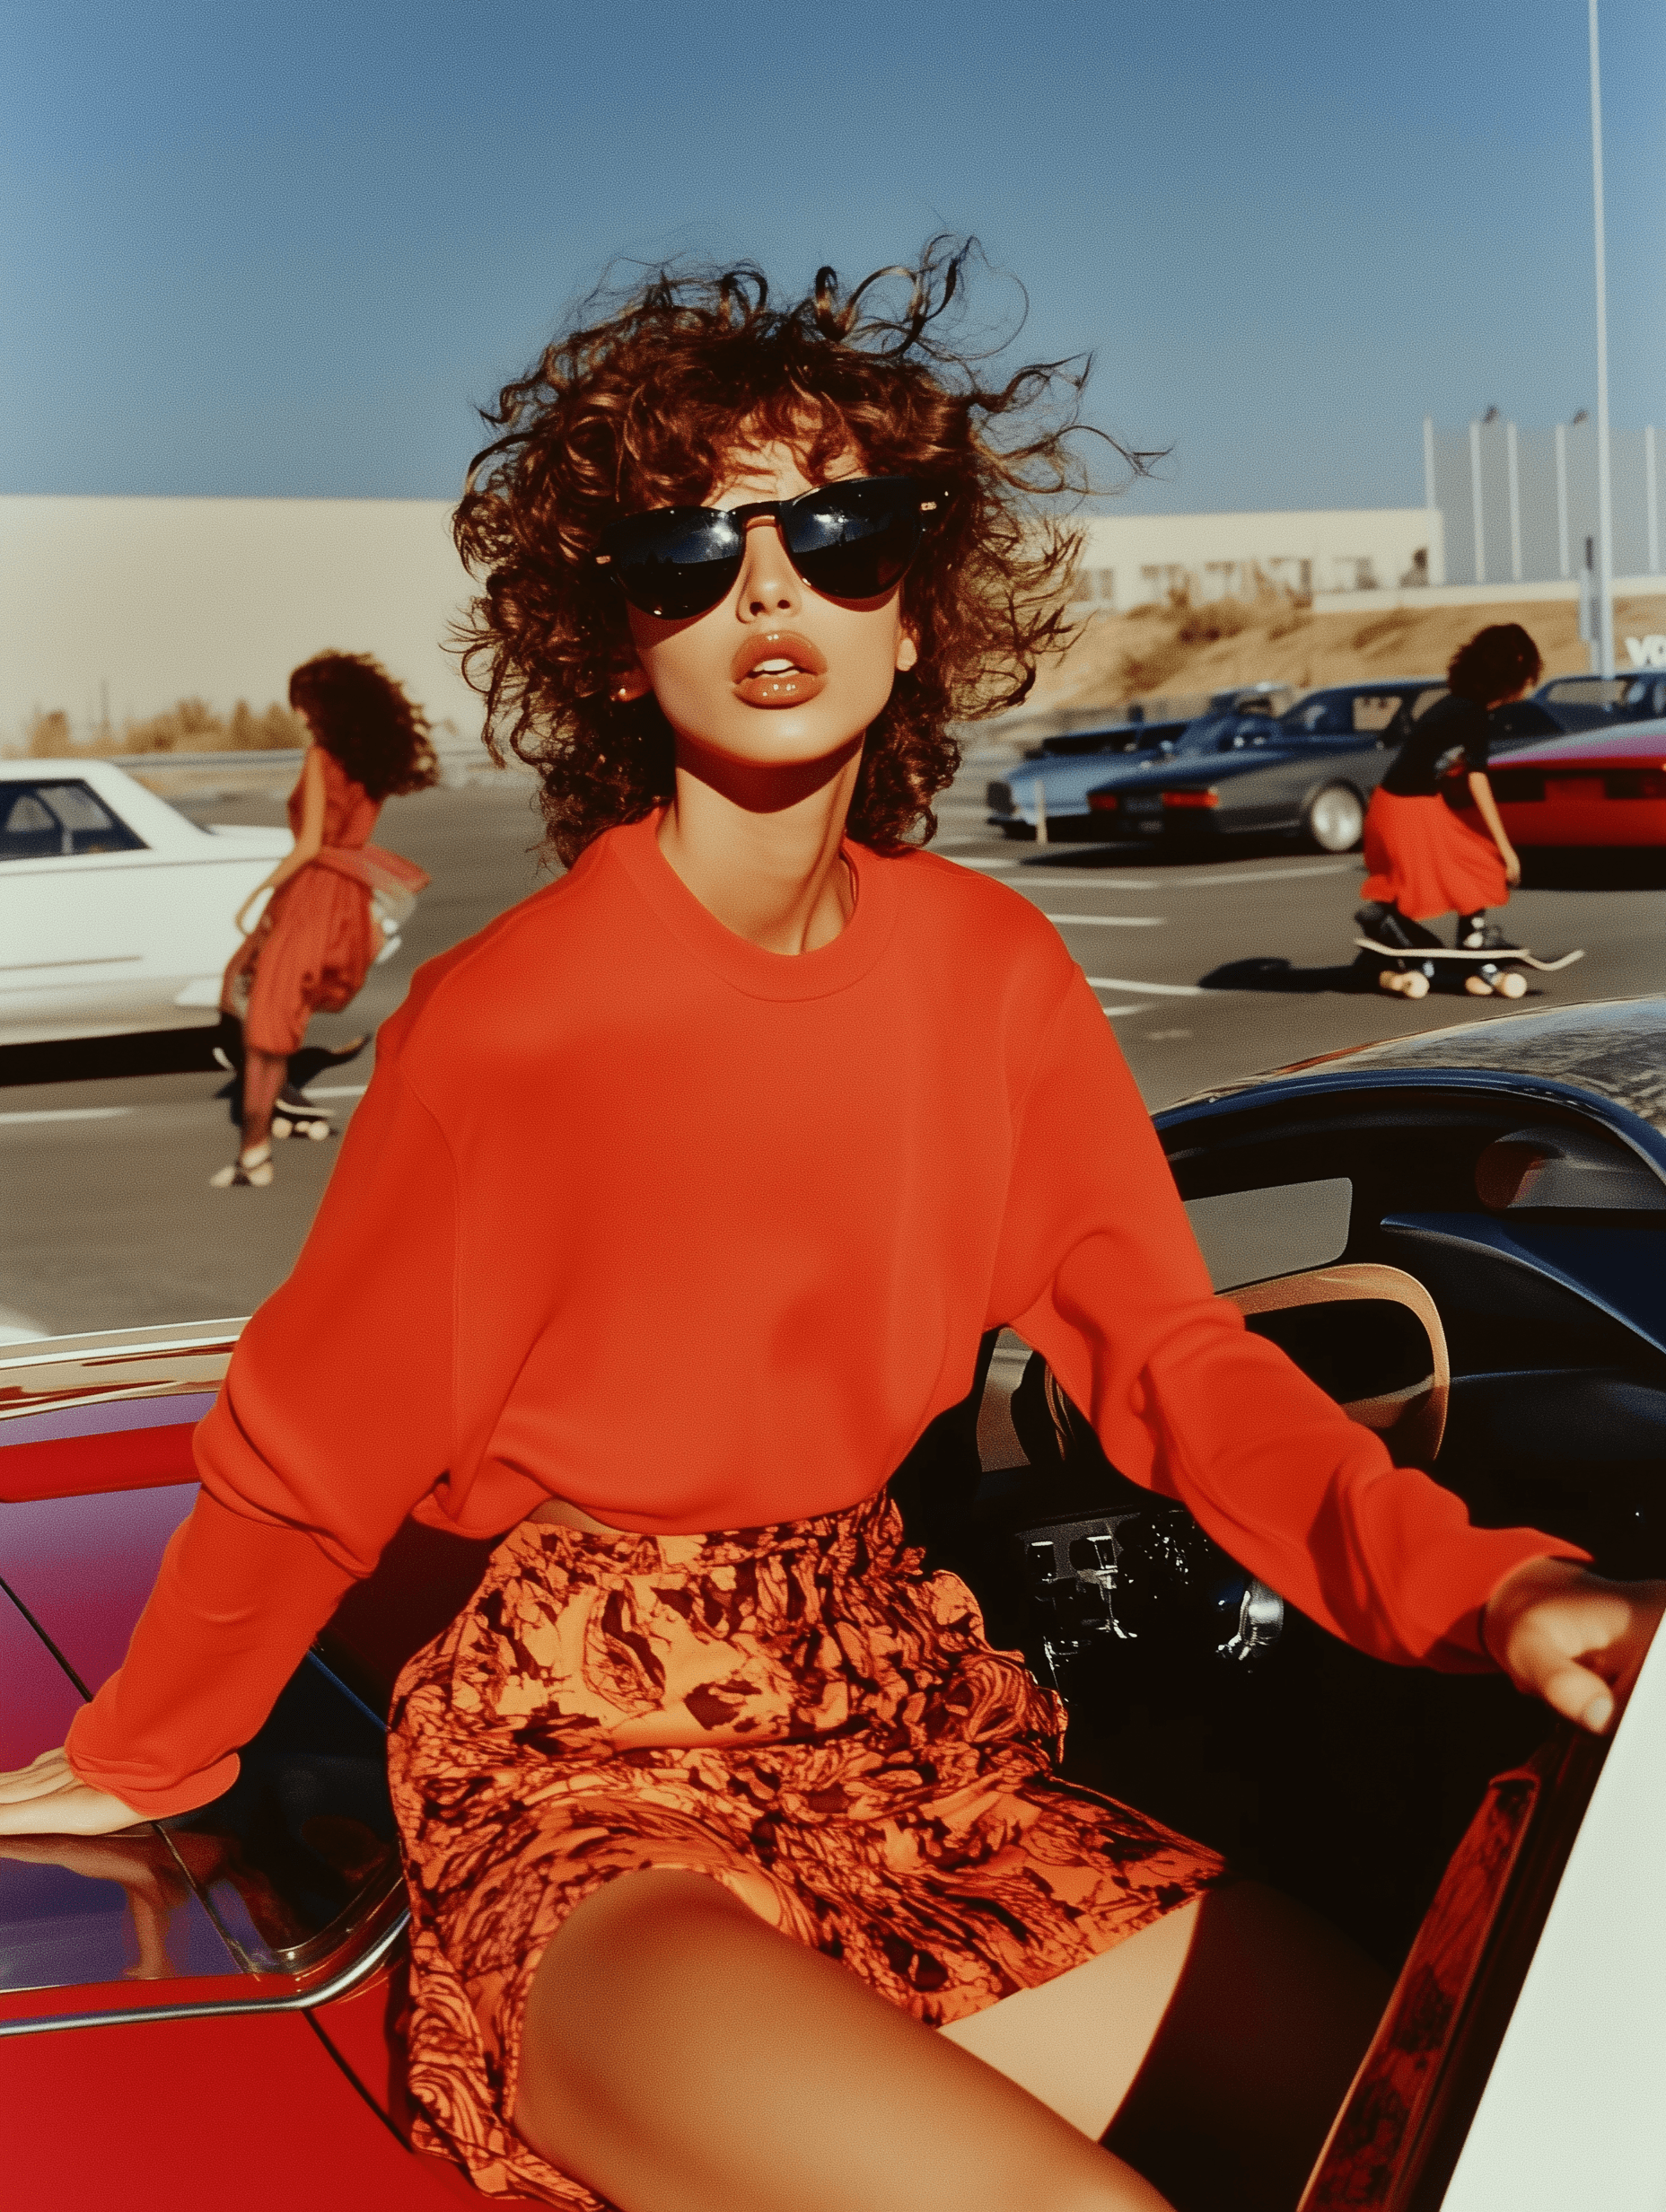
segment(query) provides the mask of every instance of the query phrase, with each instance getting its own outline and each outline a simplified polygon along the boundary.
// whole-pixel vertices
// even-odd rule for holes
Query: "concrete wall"
[[[1103,515],[1085,520],[1087,542],[1078,575],[1078,598],[1119,610],[1162,600],[1173,590],[1186,588],[1195,601],[1231,596],[1250,597],[1268,584],[1299,593],[1396,587],[1421,572],[1434,584],[1445,580],[1442,514],[1437,508],[1397,510],[1318,511],[1160,515]]]
[[[447,626],[469,587],[448,534],[450,502],[412,501],[0,496],[0,746],[17,747],[33,711],[65,710],[76,737],[85,736],[106,711],[116,728],[195,695],[223,713],[241,698],[258,710],[284,697],[290,669],[326,647],[374,653],[435,717],[478,733],[479,707],[442,647]]]

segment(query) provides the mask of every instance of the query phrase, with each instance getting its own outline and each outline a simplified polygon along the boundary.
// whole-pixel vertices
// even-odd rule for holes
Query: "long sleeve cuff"
[[[113,1795],[147,1818],[193,1811],[224,1792],[239,1773],[237,1749],[255,1735],[281,1690],[353,1579],[304,1532],[244,1519],[204,1492],[166,1549],[155,1587],[134,1631],[126,1661],[76,1716],[66,1742],[69,1763],[80,1780]]]

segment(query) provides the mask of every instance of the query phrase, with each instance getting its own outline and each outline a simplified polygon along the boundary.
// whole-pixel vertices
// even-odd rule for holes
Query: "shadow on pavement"
[[[216,1057],[216,1045],[234,1062],[241,1060],[235,1024],[226,1021],[216,1026],[0,1047],[0,1088],[224,1070],[228,1061]],[[289,1058],[288,1082],[303,1088],[327,1069],[346,1066],[364,1050],[368,1039],[353,1048],[335,1049],[308,1045]],[[232,1097],[237,1078],[216,1096]]]
[[[1352,962],[1336,966],[1302,968],[1281,957],[1258,956],[1225,963],[1199,979],[1201,988],[1213,990],[1251,991],[1287,994],[1355,993],[1374,988],[1373,980]]]

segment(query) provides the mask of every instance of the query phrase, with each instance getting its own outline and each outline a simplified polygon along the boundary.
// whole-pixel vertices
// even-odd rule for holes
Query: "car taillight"
[[[1109,791],[1094,791],[1088,794],[1088,803],[1091,811],[1108,812],[1116,811],[1119,805],[1119,798],[1117,793]]]
[[[1666,763],[1661,768],[1608,772],[1603,778],[1604,796],[1613,799],[1628,800],[1666,798]]]
[[[1211,787],[1206,789],[1166,791],[1161,795],[1164,808],[1215,808],[1221,803],[1219,791]]]

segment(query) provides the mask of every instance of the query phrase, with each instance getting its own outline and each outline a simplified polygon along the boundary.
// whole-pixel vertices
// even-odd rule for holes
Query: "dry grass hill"
[[[1539,645],[1549,674],[1583,672],[1590,665],[1574,601],[1410,608],[1372,613],[1317,614],[1282,592],[1269,592],[1251,601],[1223,600],[1201,605],[1167,604],[1091,618],[1065,655],[1043,670],[1025,713],[1196,694],[1257,681],[1288,682],[1301,689],[1363,677],[1440,674],[1460,643],[1486,623],[1521,621]],[[1666,595],[1618,603],[1621,667],[1625,666],[1624,636],[1666,631]]]

